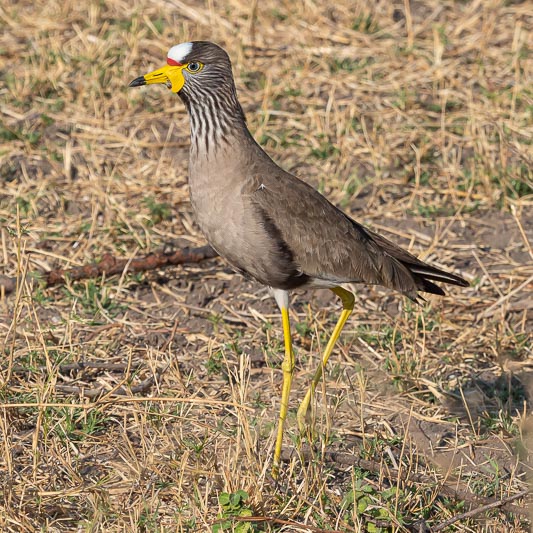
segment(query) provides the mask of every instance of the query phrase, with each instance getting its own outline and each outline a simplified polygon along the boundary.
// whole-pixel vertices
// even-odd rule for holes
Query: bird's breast
[[[230,175],[217,174],[215,170],[199,172],[197,168],[190,168],[189,182],[191,201],[196,220],[201,230],[212,247],[237,270],[246,273],[260,282],[273,287],[285,288],[294,285],[292,279],[297,273],[290,254],[285,253],[283,246],[269,231],[264,218],[252,199],[252,189],[244,179],[235,179]]]
[[[190,172],[189,182],[191,202],[197,223],[208,241],[218,252],[230,262],[235,263],[246,246],[246,242],[254,232],[254,226],[250,211],[249,200],[242,192],[238,181],[231,176],[223,175],[212,170],[200,170],[192,168]]]

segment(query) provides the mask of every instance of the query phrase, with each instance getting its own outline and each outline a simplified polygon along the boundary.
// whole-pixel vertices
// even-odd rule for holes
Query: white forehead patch
[[[184,60],[191,51],[194,43],[188,42],[182,43],[174,46],[170,49],[167,55],[167,58],[172,60],[178,63],[183,63]]]

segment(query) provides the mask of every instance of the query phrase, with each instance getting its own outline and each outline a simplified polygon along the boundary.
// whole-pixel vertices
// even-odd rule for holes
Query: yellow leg
[[[311,399],[314,395],[317,386],[322,376],[323,371],[346,322],[352,311],[354,306],[354,295],[341,287],[336,287],[331,290],[342,299],[343,309],[327,345],[324,352],[321,364],[317,369],[313,378],[311,385],[299,407],[297,414],[297,420],[299,429],[302,434],[305,432],[305,424],[307,412],[310,404]]]
[[[284,360],[282,364],[283,377],[283,381],[280,412],[279,419],[277,437],[275,446],[272,476],[276,479],[279,474],[280,459],[282,448],[283,430],[288,410],[288,405],[294,367],[295,366],[294,355],[292,348],[288,308],[281,307],[283,331],[284,336],[285,354]]]

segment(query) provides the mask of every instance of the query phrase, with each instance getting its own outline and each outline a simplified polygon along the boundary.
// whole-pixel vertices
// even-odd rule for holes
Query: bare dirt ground
[[[533,18],[529,2],[407,0],[400,2],[233,1],[133,0],[38,2],[23,0],[0,5],[0,253],[3,275],[18,279],[14,293],[0,292],[0,531],[529,531],[528,494],[532,440],[533,211],[530,32]],[[187,189],[188,121],[179,98],[160,87],[127,90],[128,81],[163,64],[168,47],[195,38],[219,42],[232,56],[239,94],[255,137],[279,164],[311,183],[352,216],[397,241],[424,259],[467,277],[472,286],[417,306],[381,288],[356,287],[357,303],[315,400],[309,434],[300,439],[294,418],[341,307],[329,291],[294,292],[291,312],[297,361],[280,481],[273,483],[270,472],[281,385],[282,334],[278,310],[264,288],[233,274],[219,258],[191,265],[44,287],[35,273],[92,263],[107,253],[130,259],[158,250],[205,244],[192,218]]]

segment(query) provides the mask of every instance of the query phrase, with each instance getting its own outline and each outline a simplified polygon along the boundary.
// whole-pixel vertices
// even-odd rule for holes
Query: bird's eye
[[[196,72],[200,71],[203,66],[201,63],[197,62],[189,62],[187,66],[187,70],[192,73],[196,73]]]

